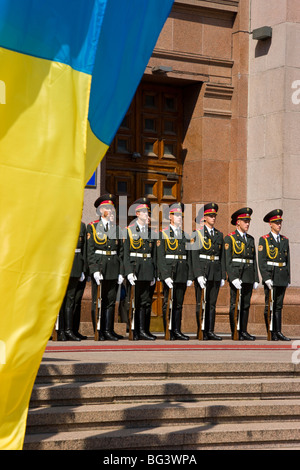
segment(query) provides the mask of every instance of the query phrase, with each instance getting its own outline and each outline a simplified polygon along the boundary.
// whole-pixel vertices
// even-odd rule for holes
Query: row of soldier
[[[157,239],[151,238],[150,217],[150,199],[141,198],[134,202],[136,218],[127,226],[125,234],[112,220],[115,213],[116,197],[110,194],[105,194],[97,199],[94,204],[99,218],[86,226],[82,223],[69,284],[57,322],[58,340],[79,340],[85,338],[79,333],[80,305],[87,273],[91,276],[92,288],[92,323],[98,340],[117,340],[123,337],[114,331],[114,315],[118,289],[125,279],[135,297],[130,305],[129,338],[136,340],[155,340],[156,338],[150,331],[151,304],[156,280],[163,281],[163,320],[166,340],[189,340],[188,336],[181,332],[182,311],[186,288],[194,283],[196,300],[197,338],[207,340],[222,340],[214,331],[217,300],[220,288],[228,281],[230,288],[230,309],[229,316],[232,339],[254,341],[255,337],[248,332],[248,322],[252,291],[258,287],[259,281],[258,268],[261,274],[265,295],[265,306],[264,317],[269,340],[289,340],[281,331],[283,302],[286,289],[290,282],[290,256],[288,239],[280,234],[282,223],[282,209],[275,209],[266,215],[263,220],[270,225],[270,231],[259,239],[257,260],[254,238],[248,233],[252,212],[251,208],[241,208],[232,214],[231,222],[236,229],[225,237],[215,226],[218,209],[217,203],[205,204],[195,221],[203,226],[189,237],[182,229],[183,203],[172,204],[169,209],[170,225],[159,232]]]

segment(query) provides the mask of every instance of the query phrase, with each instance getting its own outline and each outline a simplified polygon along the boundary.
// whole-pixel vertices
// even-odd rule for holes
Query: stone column
[[[297,293],[300,282],[300,219],[296,216],[299,212],[300,139],[300,3],[296,0],[252,0],[250,8],[251,30],[265,26],[272,26],[272,38],[264,40],[254,40],[250,35],[249,50],[249,91],[248,124],[247,179],[247,203],[254,211],[251,227],[251,232],[258,242],[259,236],[269,232],[269,225],[263,222],[263,216],[270,210],[281,207],[284,212],[282,233],[290,239],[292,262],[292,287],[287,291],[286,301],[289,305],[287,322],[297,324],[296,316],[292,317],[298,308]]]

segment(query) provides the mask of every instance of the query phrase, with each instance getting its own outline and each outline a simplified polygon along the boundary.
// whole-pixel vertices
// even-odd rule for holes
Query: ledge
[[[204,8],[210,10],[219,11],[223,11],[231,13],[238,13],[239,1],[241,0],[175,0],[174,2],[173,9],[175,10],[184,8],[185,9],[190,8],[188,9]]]

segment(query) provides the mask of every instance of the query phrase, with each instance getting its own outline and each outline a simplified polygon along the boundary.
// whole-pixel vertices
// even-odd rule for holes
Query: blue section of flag
[[[92,75],[96,48],[106,7],[108,1],[113,4],[119,2],[107,0],[0,0],[0,46],[18,52],[70,65],[73,69]]]
[[[89,113],[89,120],[91,128],[96,137],[106,144],[110,144],[125,115],[151,55],[161,30],[169,14],[173,4],[173,0],[138,0],[122,1],[113,0],[108,2],[101,31],[92,80]]]

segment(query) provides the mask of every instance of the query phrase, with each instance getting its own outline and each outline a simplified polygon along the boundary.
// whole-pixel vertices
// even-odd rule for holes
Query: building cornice
[[[218,12],[233,14],[237,13],[238,11],[240,0],[174,0],[173,11],[181,10],[183,9],[187,10],[204,9],[213,11]]]

